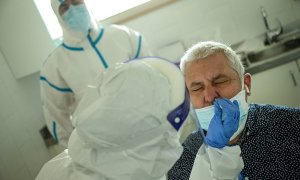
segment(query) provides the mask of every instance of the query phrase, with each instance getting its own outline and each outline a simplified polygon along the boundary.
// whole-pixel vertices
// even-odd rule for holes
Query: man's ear
[[[251,94],[251,81],[252,79],[251,74],[247,73],[244,75],[244,86],[246,93],[247,96],[250,96]]]

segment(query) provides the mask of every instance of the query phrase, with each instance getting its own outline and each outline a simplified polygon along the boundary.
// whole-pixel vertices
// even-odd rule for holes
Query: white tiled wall
[[[290,0],[250,0],[181,0],[152,13],[149,13],[141,17],[125,23],[126,25],[143,33],[152,48],[157,49],[173,42],[180,41],[188,48],[200,40],[215,40],[224,42],[229,44],[233,44],[245,39],[253,38],[255,36],[263,34],[266,30],[260,10],[261,5],[265,8],[267,12],[271,27],[276,28],[277,26],[275,19],[278,18],[284,26],[285,25],[300,19],[300,1]]]
[[[44,124],[39,96],[39,88],[38,73],[16,81],[14,78],[1,52],[0,53],[0,129],[0,180],[32,180],[36,175],[42,166],[50,157],[50,156],[39,134],[39,129],[41,129]]]
[[[157,49],[173,42],[181,41],[186,48],[200,40],[218,40],[230,43],[234,43],[263,33],[265,30],[260,12],[260,6],[263,5],[269,14],[270,19],[278,17],[284,25],[300,18],[300,1],[290,0],[201,0],[182,0],[175,3],[131,21],[125,24],[141,32],[146,38],[153,49]],[[41,167],[51,156],[42,141],[39,131],[44,125],[40,99],[39,88],[38,73],[29,76],[18,80],[15,80],[0,50],[0,180],[33,180]]]

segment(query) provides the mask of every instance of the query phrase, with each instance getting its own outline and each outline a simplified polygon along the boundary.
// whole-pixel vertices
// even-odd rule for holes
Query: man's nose
[[[207,104],[212,105],[214,100],[217,98],[218,98],[218,94],[215,89],[216,88],[214,88],[211,86],[207,86],[206,88],[205,86],[204,94],[204,98],[205,104]]]

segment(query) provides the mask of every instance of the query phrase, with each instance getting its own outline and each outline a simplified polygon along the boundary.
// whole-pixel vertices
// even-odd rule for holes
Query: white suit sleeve
[[[242,170],[244,165],[243,161],[240,155],[241,153],[240,147],[238,145],[229,147],[229,145],[221,149],[215,148],[202,144],[197,154],[192,171],[190,176],[190,180],[219,180],[232,180],[237,179],[239,174]]]
[[[135,54],[135,58],[151,56],[153,56],[153,53],[152,53],[148,44],[145,37],[144,36],[143,37],[141,33],[137,32],[131,30],[131,34],[134,34],[134,36],[131,35],[131,41],[132,41],[133,45],[135,42],[136,44],[135,48],[136,46]],[[132,37],[136,37],[134,38],[132,38]]]
[[[131,59],[142,57],[153,56],[152,50],[150,48],[145,37],[144,36],[143,37],[141,33],[131,29],[125,26],[117,26],[120,28],[124,30],[128,35],[129,40],[133,51],[131,55]]]
[[[41,97],[46,124],[50,132],[56,141],[61,145],[66,147],[70,135],[73,129],[72,122],[71,124],[70,117],[72,109],[72,104],[74,104],[73,94],[69,88],[60,88],[63,87],[60,82],[60,86],[56,85],[55,83],[48,79],[48,77],[41,73],[40,79]]]

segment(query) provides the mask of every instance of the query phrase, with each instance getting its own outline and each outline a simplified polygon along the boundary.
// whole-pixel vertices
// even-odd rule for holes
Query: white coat
[[[58,11],[60,3],[58,0],[52,0],[52,6],[63,29],[63,44],[56,48],[49,56],[43,65],[40,75],[41,96],[46,123],[49,130],[58,143],[66,147],[70,135],[73,129],[71,121],[72,114],[77,106],[87,85],[106,69],[110,66],[118,62],[123,62],[130,59],[151,55],[141,35],[137,32],[123,26],[114,25],[90,29],[90,31],[88,35],[78,32],[74,32],[66,26],[65,22],[61,18]]]

